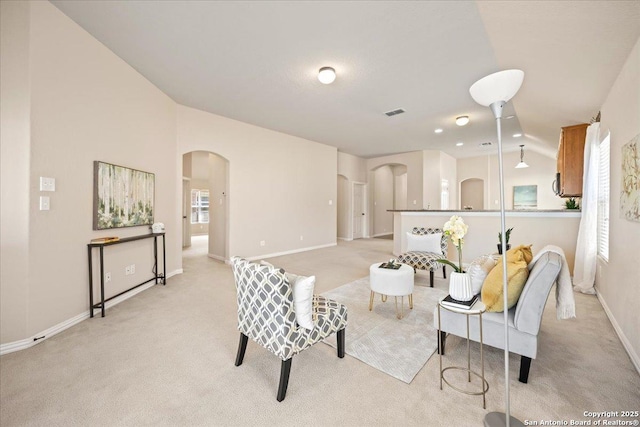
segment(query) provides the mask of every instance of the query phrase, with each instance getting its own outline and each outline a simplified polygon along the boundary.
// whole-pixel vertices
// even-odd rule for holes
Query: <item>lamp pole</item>
[[[506,237],[506,231],[504,185],[504,174],[501,135],[501,121],[503,109],[506,104],[518,91],[523,81],[524,73],[520,70],[505,70],[482,78],[471,86],[470,93],[476,102],[485,106],[489,106],[496,120],[498,148],[500,195],[500,203],[501,235]],[[516,427],[525,426],[522,422],[510,415],[509,346],[507,266],[506,239],[502,239],[501,244],[502,248],[503,280],[504,346],[505,400],[505,412],[492,412],[487,414],[484,419],[484,427]]]

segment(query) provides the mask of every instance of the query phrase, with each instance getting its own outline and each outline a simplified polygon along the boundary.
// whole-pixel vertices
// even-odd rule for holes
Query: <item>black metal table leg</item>
[[[101,296],[101,317],[105,317],[105,303],[104,282],[104,269],[103,250],[103,246],[100,246],[100,274]]]
[[[89,274],[89,289],[90,309],[90,316],[92,319],[93,315],[93,290],[92,269],[92,247],[88,245],[88,264],[89,270],[88,268]]]
[[[166,285],[167,276],[166,273],[166,247],[165,249],[166,243],[166,235],[163,235],[163,285]]]

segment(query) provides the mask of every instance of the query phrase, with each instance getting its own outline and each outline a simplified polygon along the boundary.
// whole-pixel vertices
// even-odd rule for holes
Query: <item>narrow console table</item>
[[[89,283],[90,317],[94,317],[94,309],[100,308],[102,317],[105,317],[105,303],[134,289],[155,280],[155,284],[158,284],[160,280],[166,286],[166,265],[165,232],[162,233],[155,233],[135,236],[123,238],[115,241],[100,243],[91,243],[87,244],[88,250]],[[153,238],[154,262],[153,277],[145,281],[115,295],[105,299],[104,280],[104,248],[106,247],[149,238]],[[100,302],[94,305],[93,290],[93,249],[98,247],[99,251],[100,279]],[[163,274],[158,274],[158,237],[162,237]]]

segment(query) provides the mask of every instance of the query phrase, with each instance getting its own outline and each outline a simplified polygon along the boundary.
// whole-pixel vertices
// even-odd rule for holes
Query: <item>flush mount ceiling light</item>
[[[523,149],[524,145],[520,145],[521,151],[520,158],[520,162],[514,167],[517,168],[526,168],[530,166],[524,162],[523,159]]]
[[[458,116],[455,121],[458,126],[464,126],[470,122],[468,121],[470,121],[468,116]]]
[[[434,133],[439,134],[443,132],[443,129],[439,128],[438,128],[434,130]]]
[[[513,134],[513,137],[517,138],[522,136],[522,134],[520,133],[515,133],[517,134]]]
[[[326,84],[331,84],[336,78],[336,73],[334,68],[330,67],[321,67],[318,74],[318,79],[321,83]]]

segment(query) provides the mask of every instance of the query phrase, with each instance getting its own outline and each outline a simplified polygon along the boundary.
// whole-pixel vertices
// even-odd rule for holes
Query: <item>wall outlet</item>
[[[417,200],[413,200],[413,205],[416,205],[417,204]]]
[[[130,267],[131,273],[129,274],[133,274],[131,275],[135,274],[136,268],[135,264],[132,264]]]
[[[111,274],[110,272],[106,272],[105,275],[105,283],[109,283],[111,280]]]
[[[40,191],[55,191],[55,178],[41,177],[40,178]]]
[[[329,200],[329,205],[333,205],[333,200]]]
[[[303,241],[304,239],[303,235],[300,235],[300,241]]]
[[[130,267],[129,265],[125,267],[125,275],[127,275],[127,276],[131,274],[131,265]]]
[[[260,246],[265,246],[266,244],[267,243],[263,240],[261,241],[260,242]]]

